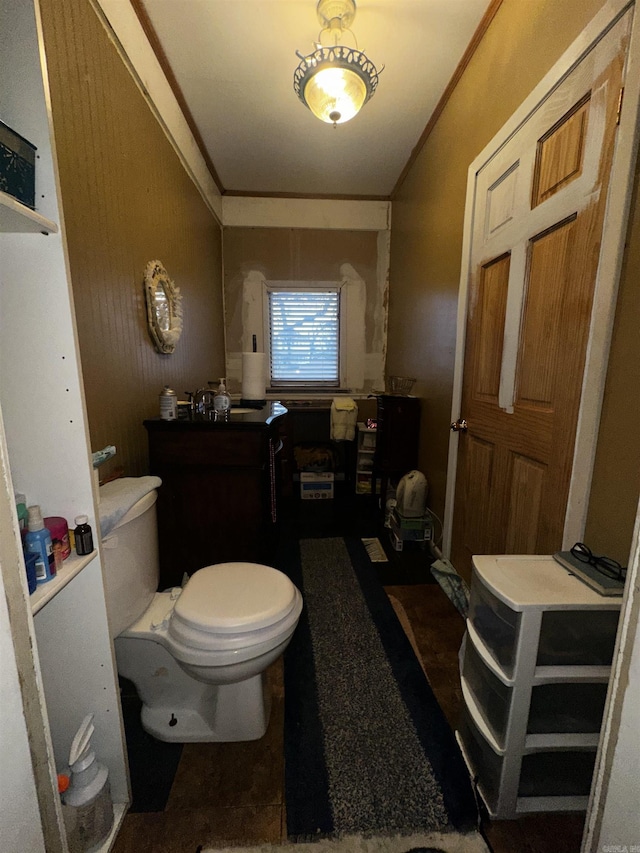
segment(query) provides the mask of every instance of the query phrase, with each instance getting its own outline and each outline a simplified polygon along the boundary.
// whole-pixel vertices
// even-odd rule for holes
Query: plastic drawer
[[[478,777],[478,782],[484,799],[490,811],[495,813],[501,782],[504,758],[494,751],[476,727],[467,710],[463,708],[458,729],[458,733],[462,742],[464,751],[468,760],[472,777]]]
[[[609,665],[612,659],[620,610],[549,610],[543,613],[539,640],[537,666]]]
[[[534,686],[532,691],[527,730],[531,734],[554,733],[599,733],[601,726],[608,685],[604,683],[568,683],[564,682]]]
[[[574,750],[570,751],[555,751],[539,752],[523,755],[518,792],[518,797],[588,796],[590,791],[596,756],[595,750],[585,751]]]
[[[516,649],[516,645],[520,624],[521,614],[511,609],[493,595],[481,582],[474,573],[472,577],[469,610],[469,618],[475,629],[495,659],[502,667],[508,677],[512,678]]]
[[[596,733],[600,731],[607,691],[607,683],[574,683],[565,682],[533,686],[532,691],[526,734],[561,733]],[[506,685],[491,672],[475,649],[468,635],[465,640],[462,675],[475,700],[477,708],[500,747],[504,748],[507,725],[513,692],[513,688]]]
[[[503,747],[507,724],[511,703],[513,688],[502,683],[486,665],[476,650],[468,634],[465,639],[462,672],[463,677],[475,700],[477,708],[499,745]]]

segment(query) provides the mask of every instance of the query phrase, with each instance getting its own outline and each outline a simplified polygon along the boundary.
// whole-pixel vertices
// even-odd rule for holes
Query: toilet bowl
[[[263,736],[268,725],[270,704],[265,684],[265,670],[286,648],[296,627],[302,607],[301,593],[281,571],[255,563],[233,562],[210,565],[195,572],[182,587],[156,593],[158,559],[155,511],[156,493],[154,489],[134,503],[111,530],[103,534],[105,588],[118,672],[133,682],[142,702],[141,720],[145,730],[160,740],[182,742],[255,740]],[[108,489],[110,501],[118,500],[116,481]]]

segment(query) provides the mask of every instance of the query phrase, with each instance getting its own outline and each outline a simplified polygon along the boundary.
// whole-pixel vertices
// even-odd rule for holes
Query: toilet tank
[[[152,490],[134,504],[102,540],[106,601],[111,633],[114,638],[141,616],[150,603],[157,589],[159,574],[159,561],[156,510],[157,492]]]

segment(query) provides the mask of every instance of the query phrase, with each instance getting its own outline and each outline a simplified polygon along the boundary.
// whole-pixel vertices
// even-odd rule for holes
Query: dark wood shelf
[[[381,394],[377,396],[377,435],[373,469],[376,476],[380,478],[383,509],[388,484],[397,482],[404,474],[418,467],[419,432],[420,424],[420,400],[416,397]]]

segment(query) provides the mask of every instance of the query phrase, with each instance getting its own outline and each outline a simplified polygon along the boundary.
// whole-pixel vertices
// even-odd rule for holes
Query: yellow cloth
[[[355,438],[358,410],[355,400],[349,397],[337,397],[333,399],[331,407],[331,439],[337,441],[347,440],[351,441]]]

